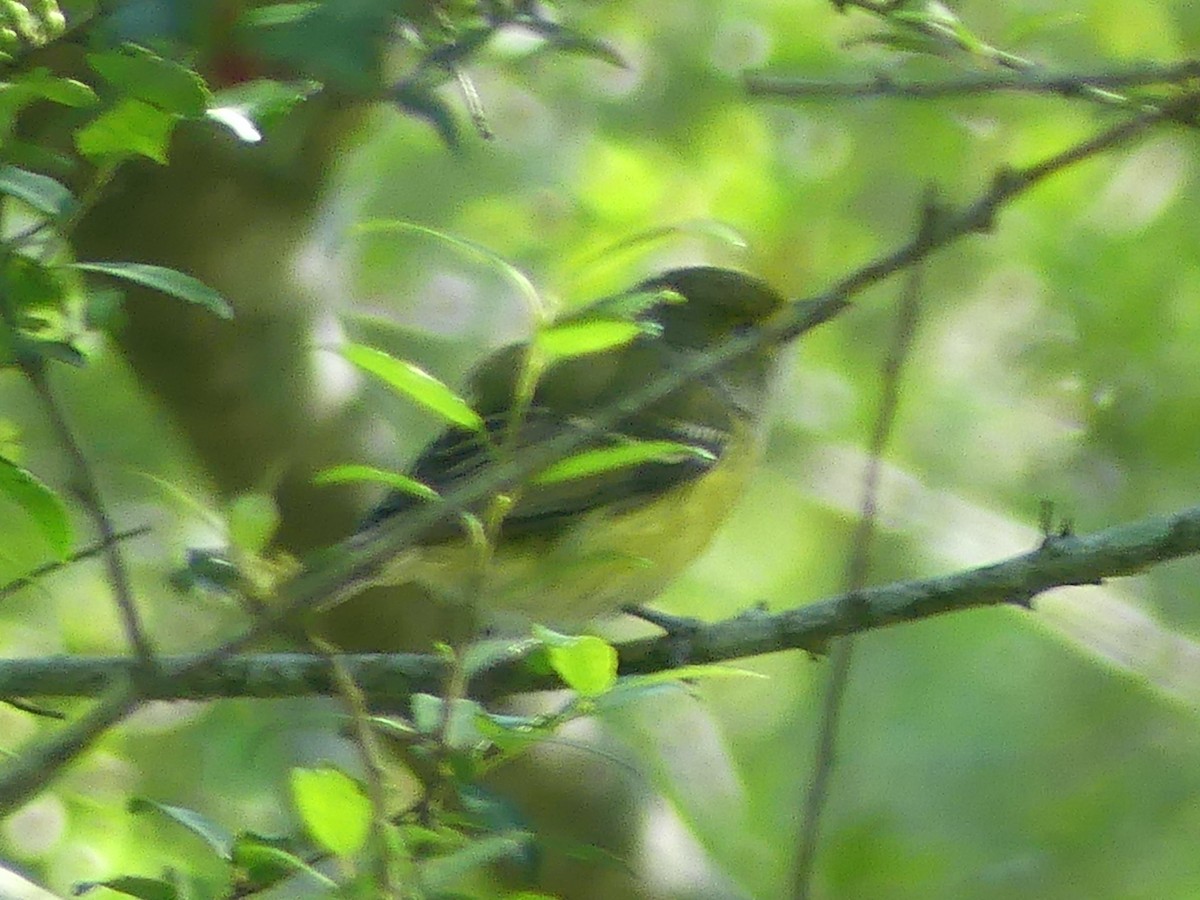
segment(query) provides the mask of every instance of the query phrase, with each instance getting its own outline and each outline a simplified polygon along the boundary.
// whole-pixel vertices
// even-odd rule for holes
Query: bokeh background
[[[315,214],[284,239],[222,252],[209,277],[238,302],[260,291],[235,350],[224,347],[225,399],[201,427],[138,376],[114,347],[99,347],[90,366],[56,379],[121,525],[155,528],[129,547],[154,634],[164,648],[191,649],[228,632],[237,617],[217,599],[175,594],[166,581],[187,547],[220,544],[220,527],[162,488],[160,479],[219,510],[236,493],[266,494],[330,461],[403,465],[437,423],[356,379],[328,349],[346,334],[409,352],[452,381],[484,350],[527,329],[529,313],[497,267],[442,240],[417,233],[358,234],[355,222],[400,219],[479,244],[527,274],[548,305],[581,302],[669,265],[701,261],[744,268],[803,298],[912,236],[929,185],[950,205],[974,198],[1002,166],[1034,163],[1129,113],[1055,96],[978,96],[933,102],[888,99],[773,102],[748,99],[738,79],[748,69],[832,79],[959,75],[988,68],[976,58],[909,55],[871,40],[883,27],[869,15],[810,0],[564,3],[563,16],[619,51],[629,67],[539,50],[537,41],[515,33],[497,41],[469,68],[494,138],[467,133],[452,153],[428,124],[383,108],[352,122],[322,172]],[[1189,559],[1099,587],[1059,590],[1038,599],[1034,612],[992,608],[889,629],[859,638],[815,887],[823,898],[1186,898],[1200,895],[1200,613],[1197,563]],[[1001,213],[995,232],[963,240],[927,265],[917,341],[904,370],[900,413],[887,458],[872,582],[917,578],[988,563],[1035,546],[1043,499],[1083,532],[1195,504],[1200,474],[1200,193],[1195,132],[1167,126],[1042,185]],[[535,804],[560,838],[606,836],[620,861],[548,852],[543,887],[571,898],[787,897],[825,670],[822,661],[792,652],[744,662],[767,677],[683,687],[573,730],[535,759],[555,787]],[[318,704],[230,702],[150,706],[0,829],[0,854],[60,892],[78,880],[199,868],[195,839],[119,811],[131,794],[197,809],[227,825],[277,833],[293,825],[283,787],[289,763],[347,756]],[[760,604],[783,610],[839,591],[900,287],[894,280],[863,295],[849,313],[805,339],[779,389],[768,449],[749,492],[709,551],[661,599],[663,609],[714,619]],[[977,35],[1057,71],[1098,71],[1191,57],[1200,41],[1200,8],[1185,2],[1034,2],[954,4]],[[124,644],[98,566],[79,565],[0,603],[0,647],[5,655],[120,652]],[[13,373],[0,373],[0,441],[20,442],[23,463],[66,493],[65,465],[25,387]],[[283,535],[299,546],[335,539],[372,498],[326,487],[283,504]],[[260,421],[282,402],[269,372],[292,371],[279,346],[305,355],[287,400],[303,410],[256,444],[214,422]],[[14,510],[0,507],[0,581],[45,561],[37,536]],[[2,746],[11,751],[41,726],[25,714],[0,706]],[[199,426],[241,462],[217,476],[194,437]],[[212,368],[180,369],[190,398],[209,396]],[[352,437],[358,449],[305,446],[322,427]],[[279,344],[270,324],[282,319],[296,338]],[[661,239],[613,249],[655,229],[670,229]],[[293,228],[249,219],[261,236]],[[209,220],[181,214],[199,233]]]

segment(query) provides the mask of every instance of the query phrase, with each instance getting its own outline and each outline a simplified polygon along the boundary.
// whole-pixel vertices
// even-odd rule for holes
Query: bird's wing
[[[500,458],[502,441],[508,442],[505,454],[519,458],[521,452],[572,431],[584,441],[574,454],[615,447],[635,441],[666,441],[692,448],[697,452],[668,453],[657,458],[560,481],[540,483],[536,479],[522,486],[502,525],[503,536],[555,533],[579,514],[602,508],[621,509],[640,505],[709,471],[723,452],[727,436],[718,430],[658,419],[639,420],[636,433],[597,430],[585,417],[563,415],[547,408],[531,408],[520,424],[510,430],[506,417],[496,416],[487,420],[485,433],[450,429],[429,445],[411,468],[408,474],[445,496],[475,479],[486,479]],[[366,517],[364,529],[427,502],[397,491],[386,498]],[[440,540],[462,532],[454,522],[433,529],[425,540]]]

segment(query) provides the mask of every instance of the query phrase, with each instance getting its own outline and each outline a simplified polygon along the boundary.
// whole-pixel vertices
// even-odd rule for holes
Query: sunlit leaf
[[[243,15],[241,19],[242,24],[252,27],[269,27],[293,23],[305,18],[318,10],[322,4],[316,2],[295,2],[270,4],[247,10]]]
[[[566,323],[539,331],[535,339],[536,346],[549,363],[561,360],[602,352],[626,345],[648,331],[647,327],[639,323],[620,319],[599,319],[587,321]]]
[[[551,666],[567,685],[583,696],[595,697],[612,688],[616,682],[618,658],[616,650],[612,645],[598,637],[589,635],[575,636],[563,635],[540,626],[535,626],[534,633],[545,645]]]
[[[6,496],[26,513],[36,526],[58,560],[64,560],[70,552],[73,541],[73,532],[67,510],[58,495],[29,471],[5,459],[0,458],[0,495]]]
[[[266,547],[278,528],[280,517],[277,506],[273,498],[268,495],[256,493],[238,495],[230,504],[227,513],[228,533],[231,544],[248,554],[258,554]]]
[[[619,445],[584,451],[556,462],[538,474],[532,481],[541,484],[551,484],[589,477],[607,472],[649,463],[675,463],[690,458],[712,462],[716,457],[713,453],[701,447],[669,441],[630,441]]]
[[[330,768],[305,769],[293,768],[290,779],[293,801],[309,834],[321,845],[338,856],[351,856],[363,847],[370,830],[372,815],[370,802],[357,782],[338,770]]]
[[[230,129],[239,139],[249,143],[256,143],[262,139],[263,133],[298,104],[303,102],[322,88],[319,83],[312,81],[280,81],[268,79],[257,79],[220,90],[212,97],[206,116]]]
[[[397,359],[382,351],[362,345],[348,344],[340,350],[348,361],[378,378],[398,393],[405,396],[451,423],[467,429],[478,431],[484,428],[483,419],[472,409],[468,403],[442,382],[414,364]]]
[[[313,478],[314,484],[323,485],[354,483],[380,483],[407,494],[424,499],[431,500],[439,499],[440,495],[433,489],[421,482],[400,473],[360,464],[345,464],[321,470]]]
[[[331,889],[337,887],[334,882],[288,849],[288,841],[270,839],[249,833],[241,833],[235,838],[230,861],[240,870],[242,882],[260,890],[276,883],[294,874],[301,874],[311,878],[324,888]]]
[[[81,154],[93,160],[107,162],[140,155],[166,165],[170,136],[179,118],[141,100],[127,98],[119,101],[112,107],[84,126],[75,133],[75,144]]]

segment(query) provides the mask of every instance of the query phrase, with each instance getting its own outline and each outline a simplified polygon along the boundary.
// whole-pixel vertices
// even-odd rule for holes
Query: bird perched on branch
[[[363,592],[318,612],[317,631],[343,649],[385,651],[412,647],[396,605],[428,599],[483,613],[517,613],[535,621],[571,627],[652,599],[705,548],[739,497],[756,458],[770,380],[784,340],[763,340],[745,353],[689,380],[642,409],[613,417],[620,404],[643,387],[784,312],[787,302],[764,281],[739,271],[696,266],[667,272],[556,322],[547,335],[497,351],[477,368],[470,384],[477,426],[450,428],[425,448],[407,474],[443,497],[494,475],[500,466],[570,434],[575,445],[566,458],[549,464],[521,484],[501,487],[466,515],[442,517],[372,571],[370,581],[400,586],[403,598],[395,590]],[[354,554],[400,518],[420,513],[431,500],[406,491],[393,493],[369,515],[361,533],[337,549]],[[552,350],[555,337],[577,337],[585,350],[559,359]]]

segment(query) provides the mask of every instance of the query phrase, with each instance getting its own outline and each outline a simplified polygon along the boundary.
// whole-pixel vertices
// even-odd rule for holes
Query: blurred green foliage
[[[1049,95],[983,95],[941,100],[750,101],[739,75],[758,69],[822,79],[939,78],[992,70],[977,54],[912,54],[872,15],[815,0],[715,2],[560,3],[570,33],[516,24],[476,42],[474,10],[425,47],[462,57],[492,140],[475,133],[453,69],[366,55],[361,60],[403,68],[396,104],[372,114],[337,163],[308,267],[328,314],[356,339],[416,357],[452,382],[483,349],[526,329],[530,313],[502,275],[436,240],[350,231],[345,223],[397,218],[483,245],[527,274],[545,298],[581,302],[657,268],[700,260],[749,269],[795,297],[810,294],[913,234],[928,184],[952,205],[975,197],[1002,166],[1036,162],[1128,114],[1119,107]],[[1039,599],[1035,614],[1000,608],[899,627],[862,638],[856,659],[814,895],[826,898],[1192,898],[1200,884],[1200,659],[1196,561],[1179,562],[1104,587],[1063,590]],[[1174,126],[1055,178],[1001,213],[995,232],[961,243],[929,264],[916,349],[906,366],[900,418],[889,453],[874,581],[909,578],[981,564],[1034,546],[1038,503],[1047,498],[1082,531],[1192,505],[1200,478],[1200,271],[1194,250],[1200,207],[1195,132]],[[591,754],[572,746],[576,731],[542,754],[562,782],[560,840],[606,800],[628,798],[619,827],[633,848],[620,863],[601,856],[550,865],[545,878],[567,897],[786,897],[823,676],[821,662],[790,654],[745,663],[770,677],[671,688],[601,717]],[[200,811],[211,821],[273,835],[297,829],[286,800],[289,765],[353,759],[317,704],[240,702],[149,707],[0,829],[0,853],[61,892],[74,883],[177,869],[213,885],[226,870],[198,853],[195,836],[122,810],[133,794]],[[730,616],[760,601],[782,609],[839,591],[897,287],[872,289],[850,314],[806,339],[777,398],[778,419],[756,484],[708,554],[663,597],[662,607],[700,617]],[[165,649],[195,647],[229,630],[231,613],[217,600],[173,595],[165,581],[187,548],[222,541],[219,527],[165,500],[146,472],[219,506],[212,484],[173,422],[114,352],[90,345],[86,368],[54,374],[120,524],[155,523],[154,536],[128,545],[151,628]],[[1200,7],[1177,0],[1035,2],[955,4],[974,36],[1054,71],[1098,71],[1189,57],[1200,43]],[[5,655],[116,652],[124,646],[99,567],[87,563],[0,601],[0,645]],[[65,465],[22,379],[0,371],[0,453],[69,497]],[[370,463],[396,467],[423,443],[431,422],[367,390],[379,433],[368,435]],[[43,534],[8,495],[0,498],[0,582],[19,576],[50,556]],[[43,726],[0,706],[6,751]],[[354,399],[357,388],[330,366],[329,395]],[[361,78],[336,54],[316,78]],[[295,34],[289,53],[311,57],[311,34]],[[93,101],[58,84],[60,105]],[[661,228],[665,237],[613,250]]]

